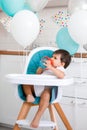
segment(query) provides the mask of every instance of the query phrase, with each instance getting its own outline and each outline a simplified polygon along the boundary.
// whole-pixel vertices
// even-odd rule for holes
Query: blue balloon
[[[14,16],[17,12],[23,9],[25,0],[0,0],[1,2],[1,8],[6,14],[10,16]]]
[[[66,50],[72,55],[76,53],[79,47],[79,44],[74,41],[69,34],[68,29],[66,27],[62,27],[64,28],[61,28],[58,32],[56,36],[56,43],[58,47],[58,48]]]
[[[32,8],[26,3],[25,3],[23,8],[25,11],[25,9],[33,12]]]
[[[0,1],[0,9],[1,7],[1,0]]]

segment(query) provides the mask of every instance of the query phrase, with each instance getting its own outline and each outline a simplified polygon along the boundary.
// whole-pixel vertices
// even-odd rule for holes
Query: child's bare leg
[[[39,124],[40,119],[45,110],[49,105],[50,95],[50,88],[49,90],[48,88],[44,90],[41,96],[41,97],[38,110],[33,120],[30,125],[32,127],[37,128]]]
[[[17,120],[20,120],[25,119],[31,107],[31,105],[27,102],[23,102],[23,104],[17,118]],[[18,126],[19,125],[15,123],[14,128],[13,126],[13,130],[20,130],[22,129]]]
[[[16,123],[15,126],[14,125],[13,130],[21,130],[21,127],[20,129]]]
[[[35,100],[33,95],[34,91],[33,85],[23,85],[23,90],[26,96],[26,101],[29,102],[34,102],[34,100]]]

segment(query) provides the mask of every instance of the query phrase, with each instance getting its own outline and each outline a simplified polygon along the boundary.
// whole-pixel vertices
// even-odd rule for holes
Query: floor
[[[0,126],[0,130],[13,130],[13,129],[8,127],[2,126]],[[28,129],[20,129],[23,130],[30,130]]]
[[[8,128],[6,127],[0,126],[0,130],[12,130],[12,128]]]
[[[13,128],[8,127],[0,125],[0,130],[13,130]],[[36,130],[48,130],[52,130],[52,128],[48,128],[46,129],[45,127],[43,128],[39,128]],[[21,130],[29,130],[31,129],[21,128]],[[30,130],[34,130],[36,129],[32,129]]]

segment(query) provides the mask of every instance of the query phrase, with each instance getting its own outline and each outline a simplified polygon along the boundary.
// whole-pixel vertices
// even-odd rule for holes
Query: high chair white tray
[[[57,76],[45,75],[31,74],[9,74],[5,77],[7,77],[9,82],[16,84],[24,84],[39,85],[46,85],[49,86],[49,85],[53,86],[51,85],[56,86],[64,86],[72,84],[74,82],[73,78],[69,77],[65,77],[64,79],[59,79],[55,77]],[[50,80],[50,82],[47,81]]]

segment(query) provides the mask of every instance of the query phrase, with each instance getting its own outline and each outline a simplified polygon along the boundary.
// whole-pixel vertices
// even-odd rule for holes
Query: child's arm
[[[53,66],[50,68],[51,72],[52,70],[56,77],[57,77],[61,79],[64,78],[65,74],[64,72],[59,69],[55,68]]]
[[[64,78],[65,74],[63,71],[52,66],[51,62],[48,60],[47,59],[45,66],[49,69],[54,73],[56,77],[61,78],[61,79]]]
[[[39,67],[36,72],[36,74],[41,74],[43,71],[43,69]]]

